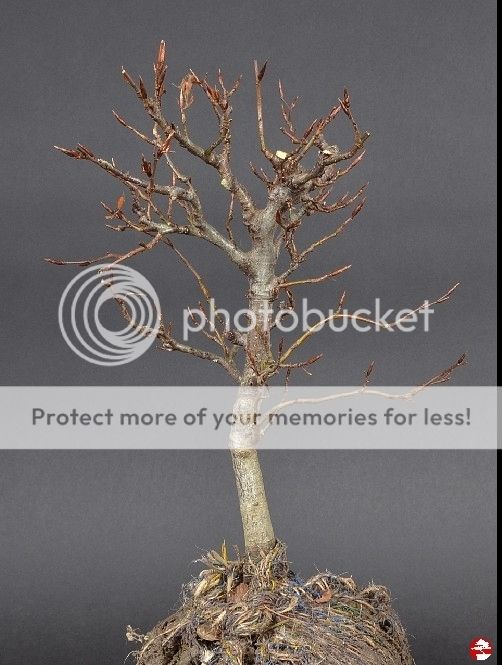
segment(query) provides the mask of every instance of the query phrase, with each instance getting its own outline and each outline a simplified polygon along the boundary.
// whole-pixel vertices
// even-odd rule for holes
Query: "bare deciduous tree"
[[[179,84],[179,119],[166,117],[162,103],[166,88],[166,46],[161,42],[155,63],[153,87],[150,92],[141,77],[135,78],[122,68],[123,79],[133,90],[153,123],[152,134],[146,134],[115,112],[117,121],[144,143],[151,152],[150,158],[141,157],[141,175],[134,175],[120,168],[114,160],[108,161],[80,143],[73,149],[57,147],[61,152],[75,159],[90,162],[117,179],[130,195],[129,201],[121,194],[114,205],[103,204],[109,228],[117,232],[138,232],[148,238],[123,254],[111,254],[79,261],[48,260],[53,263],[85,266],[105,260],[116,264],[163,245],[176,254],[194,278],[201,293],[202,307],[209,306],[211,294],[204,278],[174,243],[175,235],[186,235],[215,246],[248,280],[247,302],[256,324],[246,333],[230,329],[222,319],[211,332],[204,331],[216,351],[198,348],[174,337],[171,323],[163,321],[157,334],[162,348],[191,355],[220,365],[241,388],[236,410],[253,408],[254,393],[246,387],[265,385],[281,372],[287,382],[293,370],[307,370],[319,360],[322,354],[301,358],[297,354],[321,326],[317,324],[309,328],[290,344],[273,340],[273,312],[282,299],[291,310],[295,308],[294,290],[298,285],[316,284],[342,276],[351,265],[340,266],[307,278],[295,278],[295,273],[320,248],[340,236],[362,211],[365,201],[365,185],[353,193],[332,194],[341,182],[363,159],[368,132],[362,130],[354,114],[348,90],[322,117],[313,120],[305,129],[298,129],[293,118],[297,98],[289,101],[280,82],[279,91],[283,122],[281,130],[291,144],[288,152],[272,148],[267,141],[264,118],[262,84],[266,68],[255,63],[256,110],[259,146],[267,167],[259,168],[251,164],[251,169],[266,190],[266,204],[260,207],[234,172],[232,165],[232,99],[239,87],[240,79],[228,86],[220,71],[214,84],[190,70]],[[251,445],[256,434],[252,427],[236,424],[232,431],[232,453],[247,553],[252,561],[260,561],[277,547],[256,450]],[[177,166],[172,149],[175,145],[216,171],[221,185],[228,193],[228,215],[216,226],[210,223],[192,178]],[[214,140],[207,146],[198,144],[192,136],[189,123],[190,107],[194,104],[196,91],[206,97],[218,125]],[[313,215],[332,215],[340,212],[344,214],[338,224],[305,246],[300,247],[296,232]],[[327,140],[327,131],[335,120],[345,117],[352,129],[352,144],[342,148]],[[250,249],[243,249],[236,240],[233,230],[236,216],[240,219],[250,237]],[[422,385],[427,386],[448,381],[454,369],[465,361],[463,355],[452,365]],[[343,311],[346,296],[342,293],[336,310],[323,322],[342,317],[362,318]],[[445,302],[456,288],[456,284],[430,304]],[[287,267],[279,272],[278,263],[280,255],[287,256]],[[177,207],[185,214],[181,225],[173,215]],[[363,377],[366,386],[373,368],[372,363]],[[124,317],[130,317],[127,307],[121,302]],[[401,320],[396,320],[387,327],[393,329]],[[160,169],[167,166],[169,177]]]

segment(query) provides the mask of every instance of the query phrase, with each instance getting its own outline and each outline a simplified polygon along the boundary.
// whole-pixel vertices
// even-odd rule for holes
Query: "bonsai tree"
[[[115,112],[115,119],[144,143],[152,156],[141,156],[141,176],[133,175],[79,143],[75,148],[56,148],[70,157],[92,163],[118,180],[128,197],[121,194],[114,205],[103,204],[111,230],[138,233],[147,238],[127,252],[78,261],[48,260],[53,263],[87,265],[105,260],[117,264],[162,245],[173,251],[196,280],[204,307],[210,305],[211,293],[203,277],[172,240],[178,235],[187,235],[200,242],[210,243],[248,279],[247,302],[254,325],[245,333],[230,329],[224,321],[217,321],[214,330],[204,332],[215,349],[199,348],[175,338],[170,323],[163,320],[156,333],[162,349],[188,354],[220,365],[240,387],[235,412],[249,411],[258,398],[252,388],[266,385],[279,374],[287,381],[294,370],[310,368],[322,355],[302,357],[303,346],[321,328],[320,323],[306,329],[291,344],[274,343],[274,307],[295,309],[294,287],[335,279],[351,267],[346,265],[311,278],[295,278],[295,273],[320,248],[338,237],[356,219],[364,205],[365,187],[333,197],[331,192],[361,161],[369,135],[356,121],[347,89],[325,115],[298,131],[292,114],[297,100],[288,101],[279,83],[284,134],[291,145],[289,151],[275,150],[267,143],[263,110],[262,83],[266,68],[255,63],[257,135],[266,168],[250,167],[266,191],[266,205],[259,206],[232,169],[232,98],[239,88],[240,79],[228,87],[220,71],[214,84],[190,70],[179,84],[179,117],[176,121],[164,113],[162,101],[166,91],[166,47],[162,41],[156,57],[152,89],[122,68],[123,79],[133,89],[153,124],[152,134],[146,134]],[[203,560],[206,566],[199,578],[188,585],[182,608],[144,635],[129,627],[128,638],[139,643],[135,653],[138,665],[238,664],[319,663],[413,663],[404,631],[390,605],[388,590],[375,584],[362,589],[351,579],[324,573],[303,582],[290,569],[283,544],[275,537],[256,448],[257,427],[236,423],[231,431],[231,451],[244,533],[245,553],[232,561],[224,545],[220,552],[212,551]],[[185,151],[215,172],[220,186],[229,193],[228,215],[218,226],[209,222],[192,178],[177,165],[172,146]],[[197,91],[206,97],[217,124],[214,141],[202,146],[192,138],[188,118]],[[330,215],[344,213],[341,223],[300,248],[296,232],[312,215]],[[328,140],[327,131],[335,120],[344,117],[352,129],[352,144],[342,149]],[[249,249],[241,248],[233,232],[235,216],[244,226],[251,240]],[[425,383],[422,387],[447,381],[456,367],[465,361],[463,357]],[[343,312],[344,293],[336,309],[324,320],[358,316]],[[136,325],[126,305],[118,303],[131,326]],[[431,304],[447,301],[456,285]],[[183,210],[184,222],[175,221],[175,209]],[[288,266],[280,272],[278,263],[284,255]],[[373,368],[371,364],[363,377],[366,386]],[[387,324],[391,330],[398,322]]]

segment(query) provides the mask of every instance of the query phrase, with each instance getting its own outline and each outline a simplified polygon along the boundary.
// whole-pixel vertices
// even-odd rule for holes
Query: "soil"
[[[220,553],[213,551],[202,559],[206,569],[183,589],[183,603],[179,610],[144,635],[128,627],[127,638],[138,645],[131,655],[135,657],[137,665],[332,665],[414,665],[403,627],[391,606],[389,592],[385,587],[372,584],[361,589],[351,577],[342,577],[326,572],[305,580],[300,579],[291,571],[283,543],[278,543],[271,551],[259,558],[246,557],[229,561],[225,547]]]

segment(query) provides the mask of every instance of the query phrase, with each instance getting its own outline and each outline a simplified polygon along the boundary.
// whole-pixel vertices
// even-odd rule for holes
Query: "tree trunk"
[[[259,381],[259,375],[271,361],[270,334],[272,310],[272,304],[275,298],[275,273],[276,256],[273,248],[272,233],[269,239],[255,239],[255,263],[253,267],[254,277],[250,282],[249,301],[249,311],[254,315],[253,327],[246,335],[246,352],[247,358],[242,381],[237,400],[234,406],[234,413],[259,413],[260,399],[255,386]],[[242,521],[246,551],[253,556],[260,556],[270,550],[276,542],[265,491],[262,473],[256,447],[258,432],[255,422],[238,422],[233,426],[230,437],[231,451]]]
[[[274,546],[276,541],[269,511],[257,450],[232,450],[232,456],[233,466],[236,480],[246,551],[253,556],[258,556],[268,551]]]

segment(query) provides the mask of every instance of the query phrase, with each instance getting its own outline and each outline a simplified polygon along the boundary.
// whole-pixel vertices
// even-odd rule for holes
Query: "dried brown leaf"
[[[333,597],[333,592],[332,590],[328,588],[321,596],[315,599],[315,603],[317,604],[321,604],[328,603]]]
[[[200,638],[207,641],[217,641],[219,638],[219,632],[217,628],[209,623],[203,623],[197,627],[197,633]]]
[[[233,603],[239,603],[246,595],[249,590],[249,586],[246,582],[242,582],[236,586],[228,595],[228,602]]]

